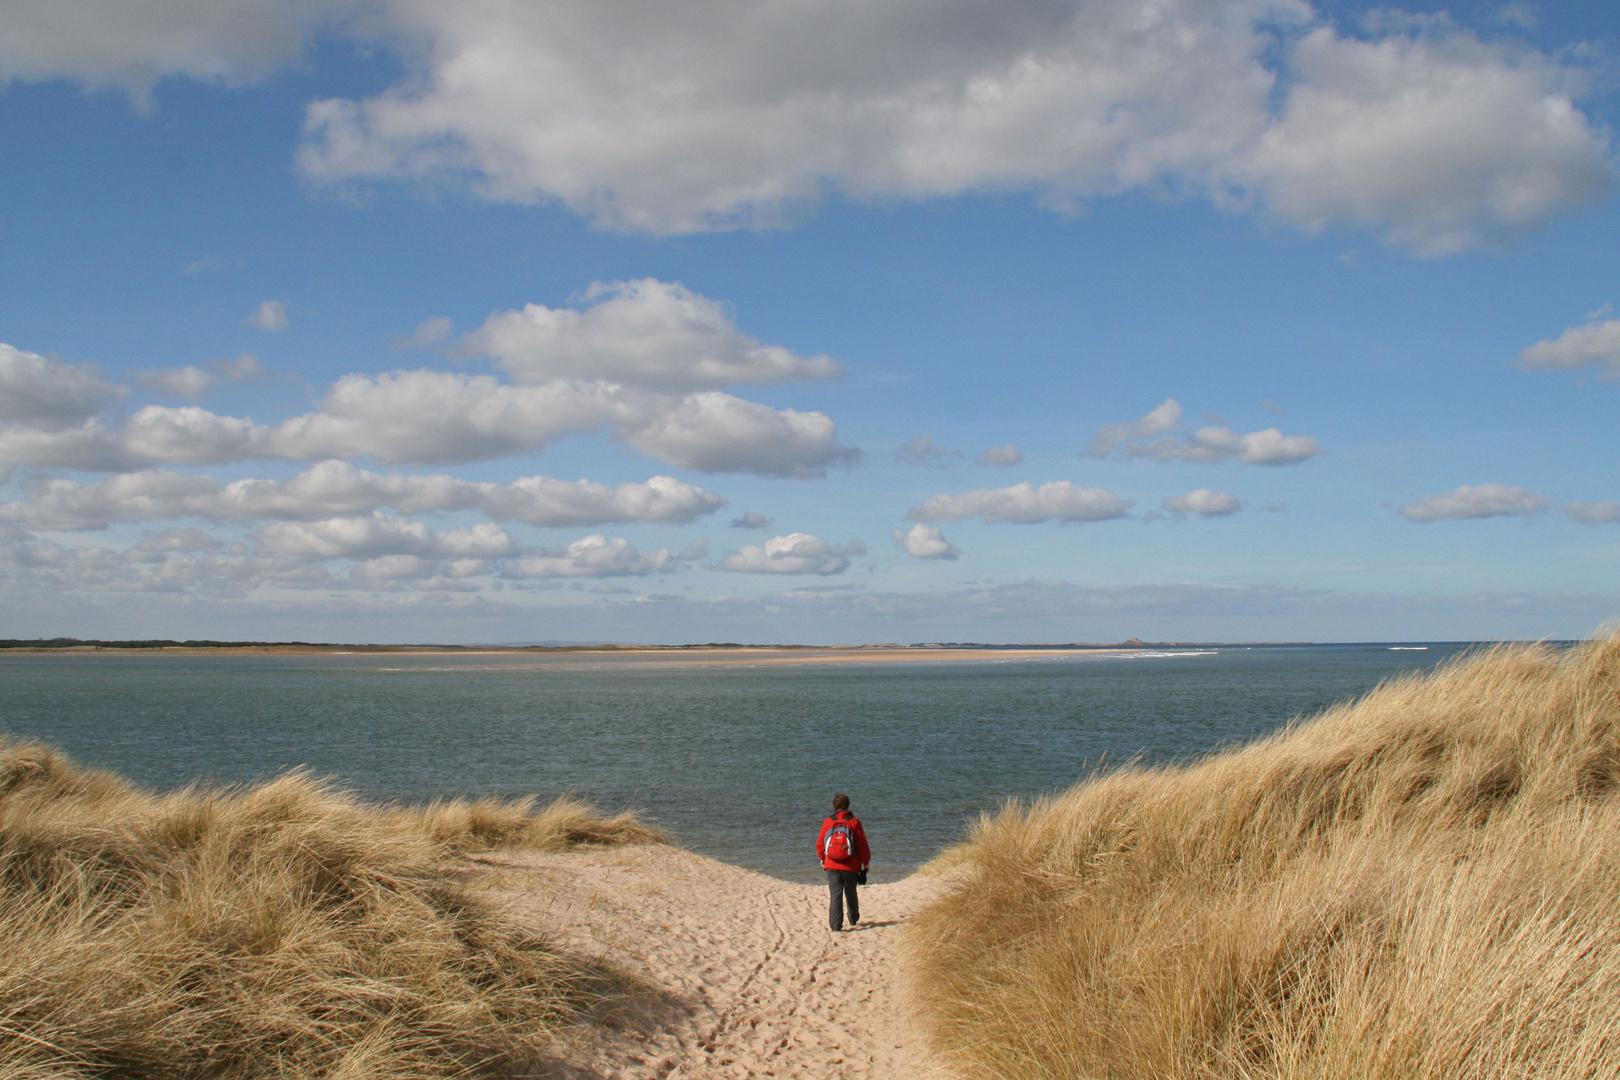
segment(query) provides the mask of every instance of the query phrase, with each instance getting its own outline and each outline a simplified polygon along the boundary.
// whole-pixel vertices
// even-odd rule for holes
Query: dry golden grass
[[[332,1080],[513,1074],[534,1068],[559,1029],[580,1013],[591,973],[463,888],[445,872],[449,855],[476,847],[657,840],[659,835],[628,816],[602,821],[572,799],[535,814],[531,801],[444,803],[417,810],[371,807],[298,773],[246,790],[187,790],[162,796],[135,788],[109,773],[80,769],[46,746],[0,740],[0,1079],[325,1077]]]
[[[392,820],[420,832],[458,852],[504,848],[561,850],[577,846],[668,843],[668,834],[641,821],[633,812],[604,817],[586,802],[567,795],[536,812],[534,798],[503,800],[494,798],[440,801],[418,807],[389,807],[384,813]]]
[[[1308,1080],[1620,1077],[1620,639],[1619,635],[1566,651],[1524,646],[1486,651],[1425,677],[1400,680],[1263,741],[1179,768],[1129,768],[1081,783],[1058,798],[990,817],[940,863],[954,868],[953,887],[908,929],[906,943],[914,992],[936,1045],[965,1078],[1283,1078]]]

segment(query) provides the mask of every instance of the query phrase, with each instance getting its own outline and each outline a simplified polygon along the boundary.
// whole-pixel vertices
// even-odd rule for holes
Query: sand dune
[[[923,1008],[931,1045],[964,1080],[1022,1080],[1027,1077],[1198,1078],[1202,1080],[1591,1080],[1620,1074],[1620,644],[1618,633],[1570,648],[1538,646],[1486,649],[1426,674],[1411,674],[1240,748],[1158,768],[1132,764],[1085,780],[1062,795],[1004,809],[939,858],[959,883],[906,927],[908,989]]]
[[[522,916],[588,958],[642,980],[646,992],[606,1003],[596,1025],[571,1046],[557,1076],[673,1080],[701,1077],[870,1078],[892,1080],[943,1076],[930,1067],[901,995],[896,944],[900,925],[937,892],[935,880],[916,876],[862,889],[862,929],[835,935],[827,930],[825,889],[780,881],[669,846],[637,846],[564,853],[504,852],[477,858],[497,870],[487,880],[488,890]]]

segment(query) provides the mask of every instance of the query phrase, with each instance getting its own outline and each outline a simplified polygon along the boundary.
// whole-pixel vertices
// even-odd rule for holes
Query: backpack
[[[839,862],[848,861],[854,856],[855,850],[854,836],[848,825],[838,820],[824,837],[823,855],[824,859]]]

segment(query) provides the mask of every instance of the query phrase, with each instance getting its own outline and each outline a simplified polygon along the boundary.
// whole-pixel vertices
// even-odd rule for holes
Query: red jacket
[[[816,855],[820,858],[825,869],[855,872],[867,866],[870,861],[870,851],[862,823],[847,810],[841,810],[825,820],[821,828],[816,845]],[[837,823],[842,823],[848,826],[853,834],[855,843],[855,850],[853,859],[840,861],[824,857],[826,835]]]

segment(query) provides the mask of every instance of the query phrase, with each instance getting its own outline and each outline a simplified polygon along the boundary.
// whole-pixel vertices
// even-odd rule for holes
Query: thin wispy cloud
[[[135,381],[143,388],[194,401],[200,400],[209,387],[219,380],[217,375],[192,365],[180,367],[150,370],[135,373]]]
[[[951,459],[963,457],[961,451],[952,449],[939,445],[927,434],[920,434],[910,438],[903,443],[896,452],[896,457],[904,463],[918,465],[942,465]]]
[[[283,331],[289,328],[288,306],[285,302],[277,300],[264,300],[257,309],[246,317],[245,323],[261,330],[276,332]]]
[[[1620,501],[1608,500],[1587,503],[1568,503],[1562,509],[1571,519],[1586,524],[1614,523],[1620,521]]]
[[[1167,497],[1163,501],[1163,508],[1173,515],[1182,516],[1190,514],[1202,517],[1220,517],[1233,515],[1241,509],[1241,501],[1234,496],[1206,488],[1199,488],[1180,496]]]

